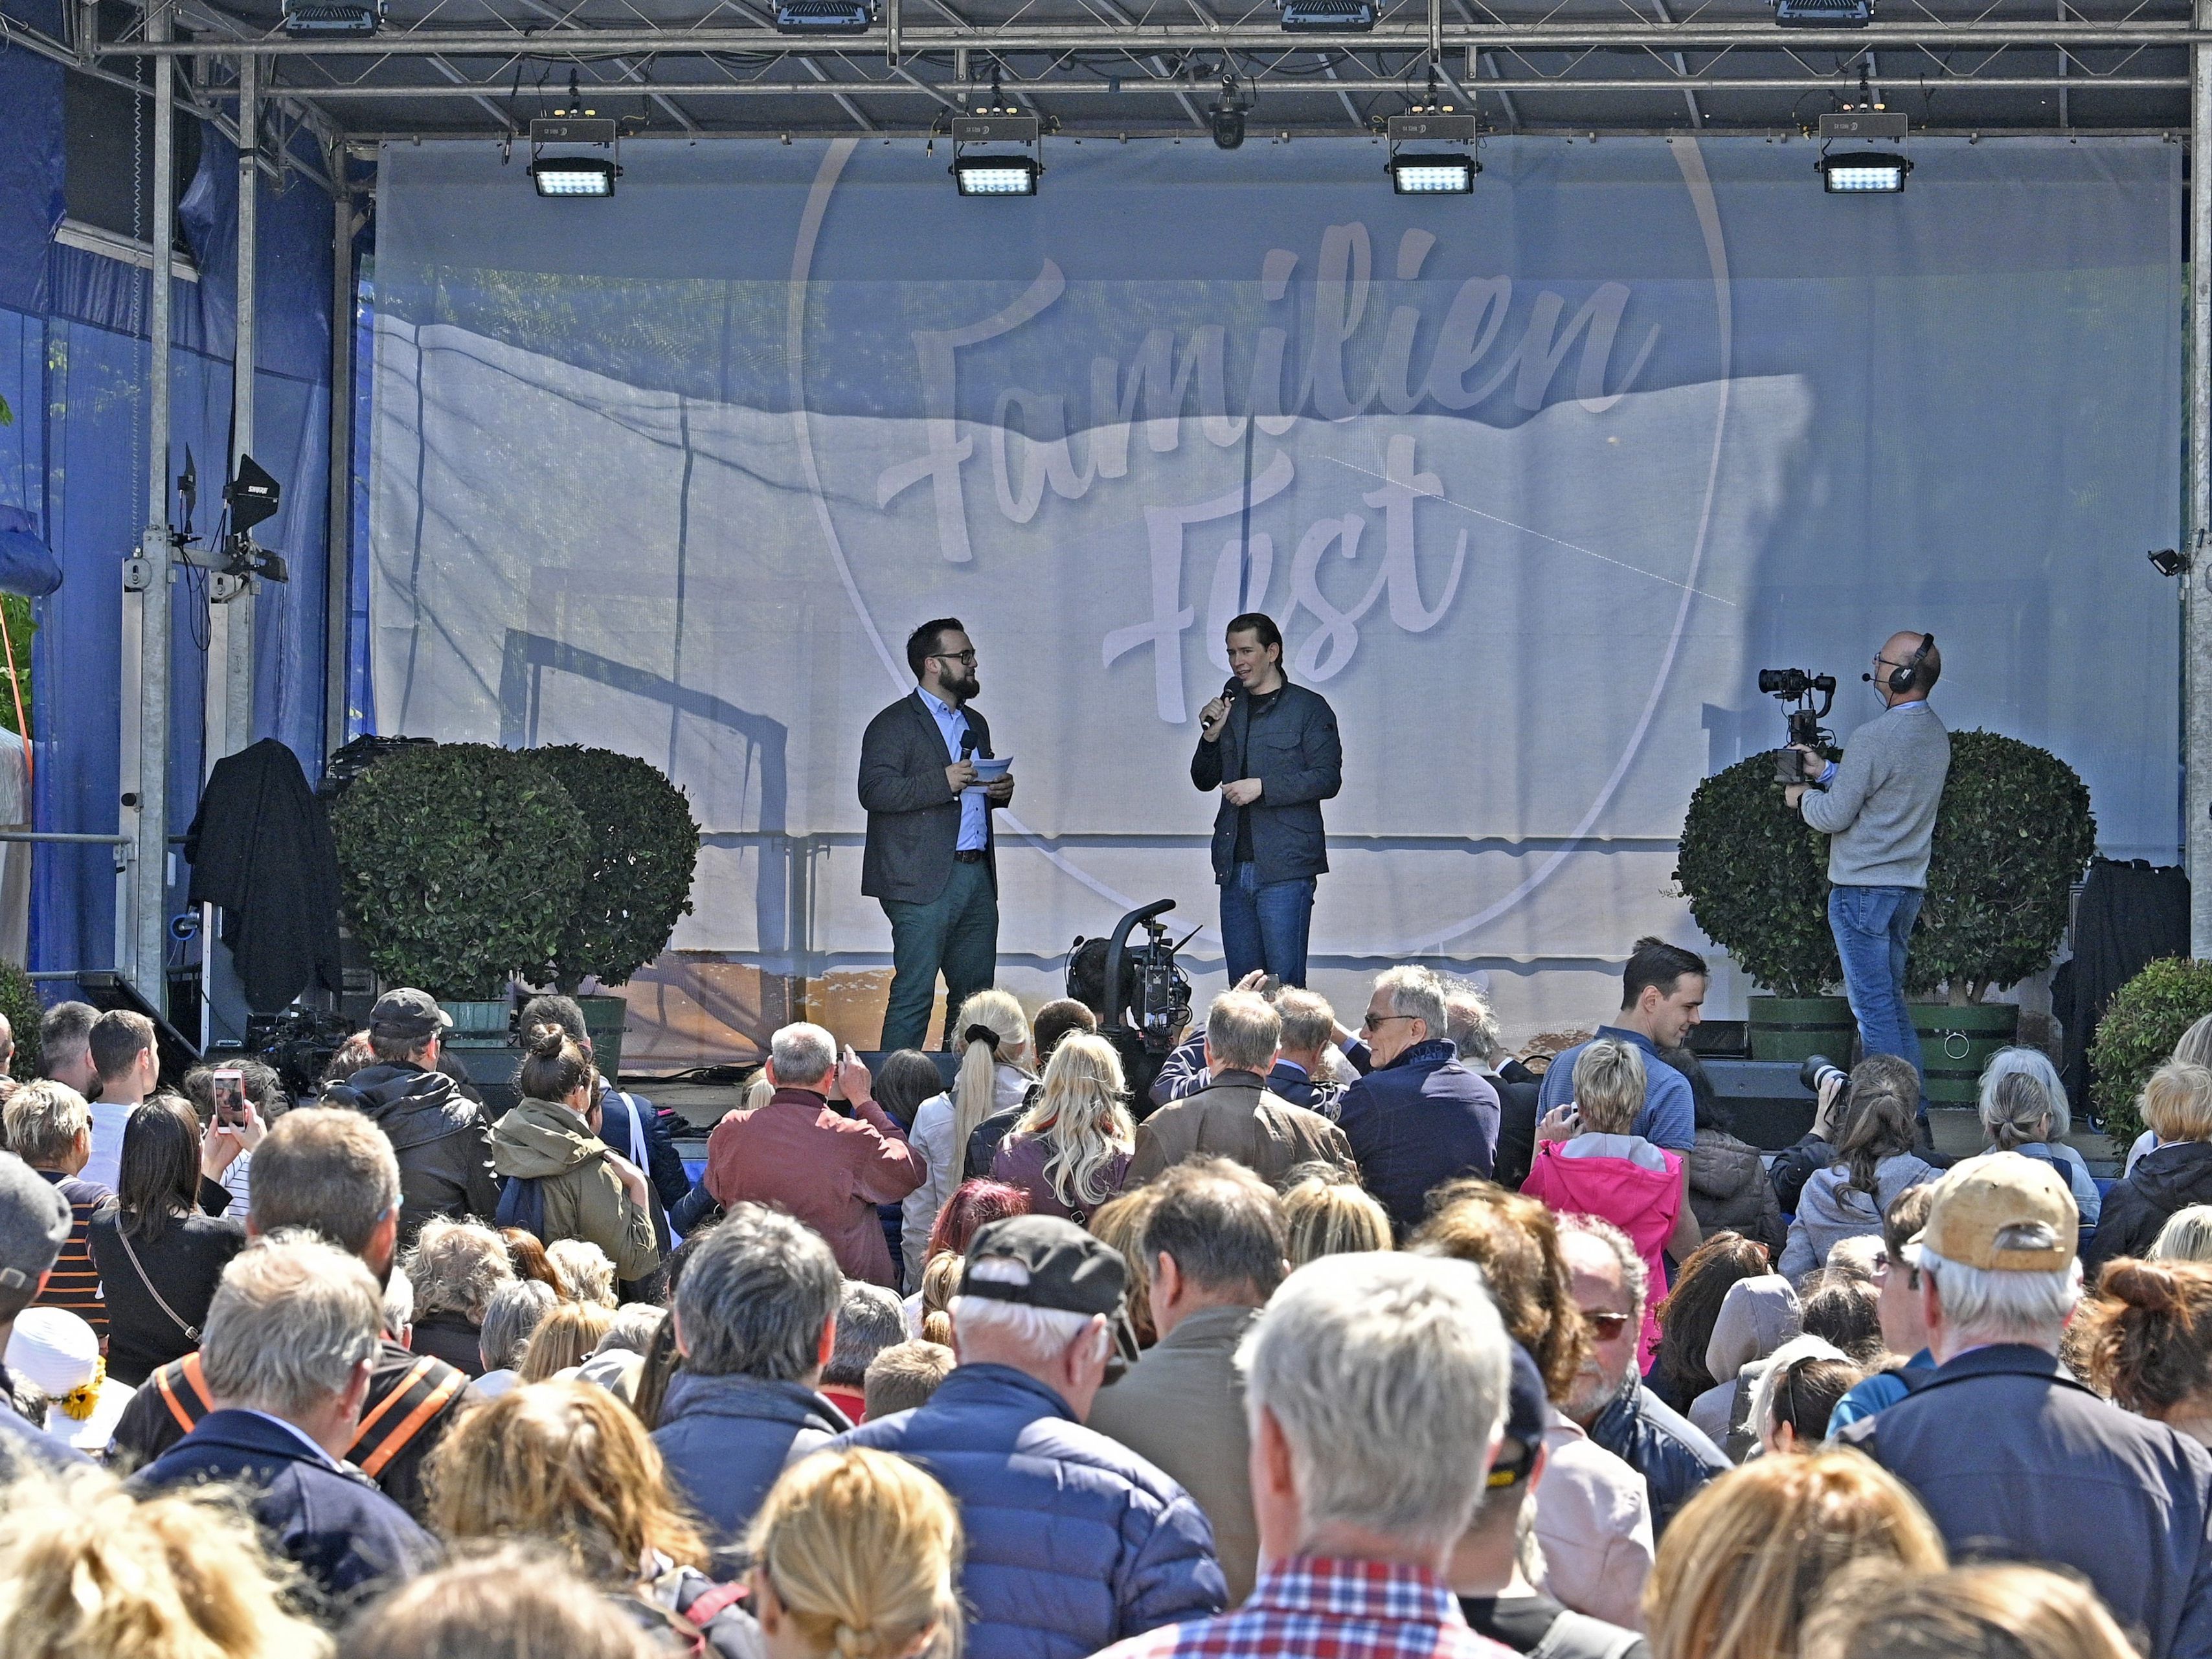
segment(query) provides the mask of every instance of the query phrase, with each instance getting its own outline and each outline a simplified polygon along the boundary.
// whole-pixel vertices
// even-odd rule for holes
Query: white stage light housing
[[[1893,154],[1864,152],[1849,155],[1822,157],[1818,164],[1826,193],[1850,194],[1899,193],[1905,188],[1905,179],[1912,166],[1911,160]]]
[[[1479,166],[1470,155],[1412,155],[1394,157],[1389,164],[1395,194],[1471,194]]]

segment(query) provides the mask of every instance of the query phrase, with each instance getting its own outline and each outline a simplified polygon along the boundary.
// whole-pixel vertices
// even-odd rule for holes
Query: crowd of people
[[[2143,1094],[2149,1137],[2106,1191],[2069,1146],[2066,1092],[2040,1052],[2006,1050],[1983,1082],[1984,1154],[1946,1164],[1920,1133],[1911,1063],[1877,1054],[1823,1091],[1811,1133],[1771,1162],[1738,1137],[1686,1042],[1708,983],[1696,955],[1647,939],[1629,957],[1620,1011],[1555,1054],[1508,1055],[1480,990],[1413,966],[1380,974],[1355,1029],[1316,993],[1254,976],[1218,997],[1139,1093],[1090,1006],[980,989],[951,1015],[957,1070],[909,1049],[870,1066],[817,1024],[776,1030],[751,1097],[714,1127],[696,1177],[676,1153],[666,1115],[600,1073],[574,1002],[539,996],[521,1011],[518,1104],[494,1118],[441,1044],[446,1016],[422,991],[389,992],[307,1100],[251,1062],[234,1105],[200,1072],[165,1092],[151,1022],[65,1002],[42,1025],[43,1076],[7,1091],[0,1170],[0,1650],[57,1659],[765,1656],[768,1659],[1540,1654],[1550,1659],[1854,1659],[1944,1654],[2057,1659],[2212,1656],[2212,1018],[2192,1030]]]

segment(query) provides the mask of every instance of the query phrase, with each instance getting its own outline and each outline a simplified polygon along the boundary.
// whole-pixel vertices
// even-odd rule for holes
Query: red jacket
[[[898,1201],[921,1184],[926,1172],[896,1123],[872,1102],[859,1103],[854,1119],[838,1115],[818,1092],[782,1087],[764,1107],[723,1118],[709,1136],[705,1182],[711,1195],[725,1207],[742,1201],[781,1207],[821,1235],[830,1244],[843,1274],[892,1288],[898,1283],[875,1206]]]

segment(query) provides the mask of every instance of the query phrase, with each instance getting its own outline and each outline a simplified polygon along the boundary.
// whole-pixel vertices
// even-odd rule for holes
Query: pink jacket
[[[1565,1141],[1540,1141],[1533,1169],[1521,1188],[1560,1214],[1588,1214],[1611,1222],[1629,1235],[1648,1267],[1649,1285],[1639,1364],[1648,1370],[1659,1343],[1660,1331],[1654,1310],[1665,1293],[1663,1249],[1677,1223],[1682,1201],[1681,1157],[1634,1136],[1583,1134]]]

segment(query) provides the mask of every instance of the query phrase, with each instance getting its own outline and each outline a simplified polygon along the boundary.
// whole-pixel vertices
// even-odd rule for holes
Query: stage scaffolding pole
[[[2191,894],[2191,953],[2199,959],[2212,958],[2212,45],[2191,46],[2191,163],[2189,197],[2191,240],[2189,339],[2186,362],[2189,393],[2189,565],[2184,574],[2185,802],[2184,843]],[[2212,0],[2195,0],[2195,18],[2199,29],[2212,22]]]

